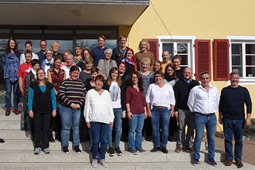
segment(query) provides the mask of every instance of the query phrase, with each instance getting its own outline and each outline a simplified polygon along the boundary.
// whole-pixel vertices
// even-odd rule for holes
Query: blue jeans
[[[62,127],[61,132],[61,136],[63,147],[66,146],[68,147],[69,145],[70,130],[72,129],[73,131],[73,146],[79,146],[80,141],[79,132],[80,113],[81,112],[80,109],[76,110],[71,109],[73,108],[62,106],[60,103],[59,107],[59,111]]]
[[[166,147],[166,146],[168,139],[168,134],[169,136],[168,130],[170,119],[170,110],[167,109],[169,108],[165,108],[157,109],[159,108],[154,108],[150,111],[152,112],[151,120],[152,128],[153,138],[154,136],[155,147],[160,147],[160,133],[159,131],[161,127],[162,131],[162,147]]]
[[[199,152],[200,150],[201,144],[203,137],[204,131],[204,127],[206,127],[207,134],[208,148],[209,156],[208,154],[208,159],[214,159],[215,155],[215,139],[214,141],[216,125],[217,124],[216,115],[214,114],[210,116],[207,117],[197,113],[194,113],[194,118],[195,128],[196,134],[194,144],[194,156],[193,154],[194,159],[198,159],[199,161],[200,156]]]
[[[114,121],[115,135],[115,146],[116,148],[119,147],[120,140],[121,136],[121,132],[122,118],[121,119],[122,113],[122,108],[113,108],[114,115],[115,117]],[[109,128],[108,139],[108,143],[109,147],[112,147],[112,135],[113,127],[111,127]]]
[[[13,88],[13,95],[14,93],[13,101],[14,109],[18,109],[18,80],[14,82],[12,82],[8,79],[5,79],[6,89],[6,109],[11,109],[11,98],[12,86]]]
[[[128,141],[129,146],[129,150],[133,150],[136,149],[138,150],[142,148],[142,131],[144,123],[144,114],[133,114],[133,116],[128,122],[129,126]],[[136,140],[134,140],[134,135],[136,132]]]
[[[105,159],[105,156],[107,144],[107,137],[109,130],[109,124],[102,123],[96,122],[90,122],[91,127],[90,128],[92,140],[92,157],[93,159],[97,159],[98,151],[99,141],[99,139],[101,143],[100,150],[100,159]]]
[[[223,119],[223,125],[225,140],[225,145],[226,159],[230,159],[233,160],[232,143],[233,135],[234,133],[235,143],[235,161],[242,161],[242,151],[243,145],[242,141],[244,130],[244,120],[237,120]]]

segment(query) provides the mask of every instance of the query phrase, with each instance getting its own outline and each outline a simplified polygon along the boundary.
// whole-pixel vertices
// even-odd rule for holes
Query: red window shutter
[[[228,80],[229,78],[229,40],[227,39],[214,39],[214,53],[213,64],[214,80]]]
[[[208,71],[211,72],[211,49],[210,51],[211,45],[210,40],[196,40],[195,43],[195,50],[196,60],[195,62],[196,68],[195,72],[196,80],[200,80],[199,75],[200,73],[204,71]]]
[[[154,60],[159,60],[158,49],[159,48],[158,39],[144,39],[147,40],[150,45],[150,50],[148,50],[154,54]]]

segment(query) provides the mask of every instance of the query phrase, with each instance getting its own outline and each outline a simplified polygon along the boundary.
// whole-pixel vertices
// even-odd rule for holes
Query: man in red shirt
[[[24,93],[25,84],[24,82],[26,74],[29,72],[32,67],[31,62],[32,56],[32,52],[30,50],[26,50],[24,54],[25,54],[25,58],[26,62],[20,65],[19,68],[17,76],[19,77],[19,87],[22,94],[23,105],[23,109],[21,115],[21,130],[25,130],[25,126],[27,111],[27,104],[26,106],[27,101],[25,100]]]

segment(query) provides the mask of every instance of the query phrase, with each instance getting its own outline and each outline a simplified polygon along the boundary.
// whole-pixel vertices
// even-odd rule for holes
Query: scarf
[[[31,71],[34,75],[35,80],[37,78],[36,71],[32,68],[31,67]]]
[[[165,77],[164,77],[167,81],[168,82],[172,81],[173,79],[174,81],[174,75],[171,75],[165,74]]]
[[[133,58],[133,56],[131,59],[125,58],[122,59],[122,62],[125,62],[129,64],[134,66],[134,70],[137,71],[137,66]]]

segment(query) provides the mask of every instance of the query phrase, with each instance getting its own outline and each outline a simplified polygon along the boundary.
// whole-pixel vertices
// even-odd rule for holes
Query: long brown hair
[[[118,68],[116,67],[112,67],[109,73],[109,77],[107,83],[110,87],[112,80],[111,74],[115,72],[116,71],[118,71],[118,75],[116,81],[119,87],[120,85],[121,87],[122,82],[120,78]]]
[[[166,76],[168,67],[171,67],[174,71],[174,66],[172,64],[168,64],[165,68],[165,74]],[[178,78],[177,77],[175,71],[173,73],[174,79]]]
[[[41,68],[37,70],[36,74],[37,78],[36,77],[35,83],[39,84],[38,73],[41,69],[43,71],[44,73],[45,75],[45,73],[44,69],[42,69]],[[47,84],[48,83],[48,79],[44,77],[44,82],[43,80],[44,84]]]
[[[131,87],[132,85],[132,88],[134,84],[132,80],[132,76],[133,74],[137,75],[138,81],[138,87],[140,92],[143,92],[144,91],[143,87],[143,83],[142,76],[138,73],[140,72],[134,71],[131,73],[130,74],[128,78],[128,80],[127,80]]]

